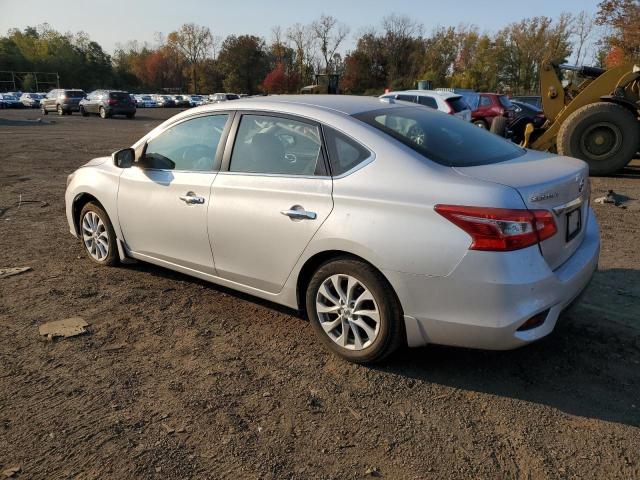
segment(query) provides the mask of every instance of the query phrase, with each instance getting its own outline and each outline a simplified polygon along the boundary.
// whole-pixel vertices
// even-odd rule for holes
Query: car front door
[[[213,275],[215,272],[207,228],[207,211],[209,207],[211,188],[223,150],[218,151],[230,117],[228,113],[194,116],[177,122],[149,140],[142,154],[133,167],[123,170],[118,191],[118,216],[126,247],[137,257],[148,260],[157,260],[167,266],[177,265],[188,269]]]
[[[279,292],[305,248],[333,208],[331,178],[328,174],[319,125],[312,121],[266,113],[245,113],[236,117],[227,144],[222,168],[214,181],[209,216],[209,231],[217,272],[220,277],[261,290],[273,293]]]

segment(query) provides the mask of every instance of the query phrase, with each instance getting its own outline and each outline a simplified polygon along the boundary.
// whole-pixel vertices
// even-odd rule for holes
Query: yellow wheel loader
[[[526,125],[524,146],[539,150],[555,151],[560,154],[580,158],[588,163],[591,175],[606,175],[614,173],[628,164],[640,150],[640,68],[624,65],[606,70],[594,67],[579,67],[543,62],[540,75],[540,89],[543,111],[547,120],[540,129],[534,129],[532,124]],[[571,80],[563,84],[563,71],[573,71]]]

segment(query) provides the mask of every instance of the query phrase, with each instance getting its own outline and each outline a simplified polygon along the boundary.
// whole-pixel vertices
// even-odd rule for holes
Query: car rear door
[[[332,181],[328,171],[319,124],[310,120],[271,113],[252,112],[237,115],[228,140],[222,167],[213,184],[212,197],[208,218],[209,232],[217,273],[220,277],[274,294],[281,290],[294,266],[309,242],[332,210]]]
[[[223,139],[227,134],[232,116],[228,111],[213,114],[195,115],[181,120],[170,126],[148,141],[136,166],[124,170],[120,178],[118,197],[118,216],[125,243],[135,257],[164,262],[168,266],[175,265],[210,274],[215,272],[207,228],[207,211],[209,207],[211,187],[221,160]],[[154,159],[174,162],[175,168],[148,167]]]

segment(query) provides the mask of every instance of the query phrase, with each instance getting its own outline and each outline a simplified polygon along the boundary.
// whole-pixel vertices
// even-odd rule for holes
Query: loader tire
[[[589,164],[590,174],[596,176],[613,174],[628,164],[638,150],[640,143],[640,125],[636,116],[628,109],[618,104],[607,102],[599,102],[581,107],[570,115],[560,127],[557,137],[557,150],[559,154],[570,156],[584,160]]]
[[[500,116],[493,118],[490,129],[490,132],[495,134],[501,137],[506,137],[507,129],[507,125],[508,121],[507,118]]]

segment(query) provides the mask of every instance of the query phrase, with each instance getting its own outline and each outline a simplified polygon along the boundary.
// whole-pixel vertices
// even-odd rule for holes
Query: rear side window
[[[65,91],[65,93],[66,96],[72,98],[80,98],[85,96],[85,95],[84,91],[78,90],[69,90]]]
[[[502,106],[506,108],[514,108],[514,106],[510,99],[503,95],[502,95],[500,96],[499,97],[499,101]]]
[[[444,115],[424,108],[406,107],[400,108],[376,110],[355,115],[355,117],[394,138],[430,160],[446,166],[459,167],[483,165],[501,162],[524,155],[525,150],[505,139],[477,127],[471,123],[461,121],[454,116]]]
[[[415,95],[398,94],[396,97],[396,99],[403,101],[409,101],[407,102],[417,103],[417,100]]]
[[[144,155],[154,157],[169,159],[174,163],[176,170],[199,171],[212,171],[217,148],[228,118],[226,114],[199,117],[184,121],[166,130],[151,140],[147,144]]]
[[[333,176],[339,176],[351,170],[361,163],[367,160],[371,156],[371,152],[355,141],[345,135],[334,130],[328,127],[323,127],[325,138],[330,160],[331,172]]]
[[[470,109],[470,107],[465,101],[462,97],[453,97],[446,100],[447,104],[452,108],[455,113]]]
[[[481,96],[480,99],[479,105],[483,107],[490,107],[492,104],[491,100],[489,97],[485,96]]]
[[[302,175],[307,176],[325,173],[323,156],[321,152],[321,144],[319,126],[287,118],[267,115],[243,115],[240,122],[233,148],[229,170],[235,172],[292,175]]]
[[[418,96],[419,104],[435,109],[438,109],[437,102],[434,98],[426,96]]]

